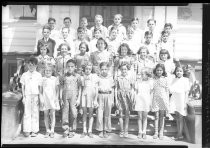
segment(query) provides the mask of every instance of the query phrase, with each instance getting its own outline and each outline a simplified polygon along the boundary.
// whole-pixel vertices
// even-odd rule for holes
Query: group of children
[[[116,107],[116,112],[119,116],[120,133],[119,137],[128,137],[128,131],[130,111],[138,111],[138,138],[146,139],[147,119],[148,112],[151,111],[155,113],[154,130],[154,139],[158,138],[163,139],[164,125],[165,117],[172,113],[176,113],[177,125],[177,139],[183,139],[183,116],[186,116],[186,103],[188,100],[189,80],[183,76],[183,69],[180,64],[174,64],[174,38],[171,32],[172,26],[169,22],[165,24],[164,29],[160,34],[155,28],[156,21],[152,19],[147,20],[148,30],[143,31],[138,28],[139,21],[137,17],[133,19],[127,29],[122,25],[122,15],[116,14],[114,17],[114,23],[107,28],[102,25],[103,19],[101,15],[95,15],[95,24],[91,29],[87,29],[87,19],[83,17],[77,31],[77,36],[75,37],[74,29],[70,27],[71,21],[68,17],[64,18],[64,26],[61,30],[61,38],[57,33],[55,29],[55,19],[51,18],[47,21],[49,25],[45,25],[42,30],[43,38],[38,41],[37,46],[37,57],[30,57],[28,64],[28,71],[23,74],[20,81],[22,85],[23,101],[25,108],[23,123],[23,131],[25,136],[36,136],[39,129],[39,110],[44,111],[44,119],[46,130],[45,137],[54,137],[55,115],[56,110],[62,110],[62,122],[63,136],[70,138],[74,136],[77,128],[77,120],[78,108],[83,110],[83,131],[81,138],[88,136],[93,138],[92,129],[94,120],[93,115],[94,108],[96,111],[96,125],[95,129],[99,132],[99,137],[108,137],[111,130],[111,111],[114,106]]]

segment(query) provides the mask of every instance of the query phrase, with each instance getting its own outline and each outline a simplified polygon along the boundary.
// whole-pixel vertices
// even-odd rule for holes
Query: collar
[[[76,73],[75,72],[71,73],[68,72],[64,75],[67,76],[76,76]]]
[[[47,42],[49,41],[49,38],[43,38],[44,41]]]

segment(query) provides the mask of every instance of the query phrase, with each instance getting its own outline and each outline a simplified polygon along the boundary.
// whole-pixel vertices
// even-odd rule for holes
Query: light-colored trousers
[[[37,133],[39,130],[39,102],[38,95],[27,95],[25,99],[24,109],[23,126],[23,132],[33,132]]]

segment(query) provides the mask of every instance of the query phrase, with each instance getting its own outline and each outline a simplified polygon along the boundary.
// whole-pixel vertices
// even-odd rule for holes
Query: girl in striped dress
[[[168,83],[166,77],[165,66],[162,64],[157,64],[153,72],[155,76],[154,78],[153,89],[153,94],[152,107],[152,111],[155,112],[155,126],[154,124],[155,129],[155,133],[153,137],[155,139],[159,138],[158,137],[158,131],[159,133],[159,137],[161,140],[165,137],[163,137],[164,126],[165,116],[167,112],[168,114],[169,100],[169,92]],[[159,131],[158,129],[159,127]]]

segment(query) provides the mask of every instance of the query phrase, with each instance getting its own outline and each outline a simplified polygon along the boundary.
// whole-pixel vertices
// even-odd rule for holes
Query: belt
[[[99,94],[111,94],[112,91],[98,91]]]

